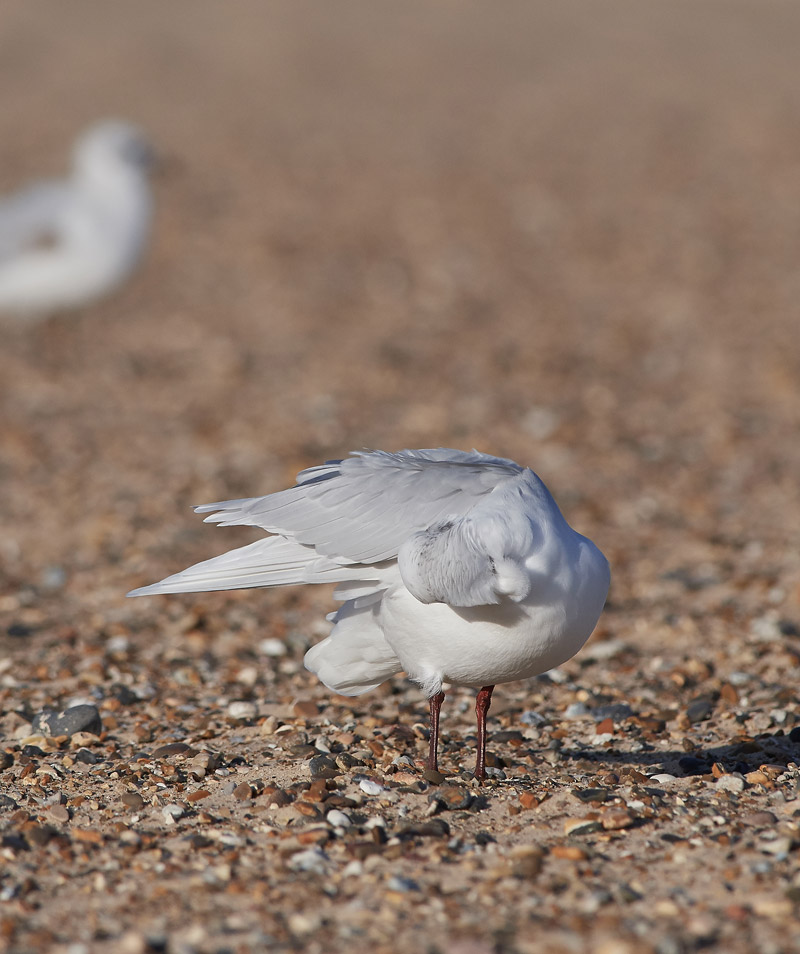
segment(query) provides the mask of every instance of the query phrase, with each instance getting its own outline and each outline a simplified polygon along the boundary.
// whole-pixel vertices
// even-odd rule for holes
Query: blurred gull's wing
[[[45,239],[57,240],[62,226],[64,213],[71,200],[70,189],[63,184],[54,182],[35,185],[10,197],[0,200],[0,261]]]

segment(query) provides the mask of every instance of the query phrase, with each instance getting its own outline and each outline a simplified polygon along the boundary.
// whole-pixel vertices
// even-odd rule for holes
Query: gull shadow
[[[720,763],[729,772],[747,773],[766,763],[786,766],[791,762],[800,763],[800,739],[794,740],[787,734],[761,734],[753,740],[701,747],[693,747],[690,751],[680,750],[662,750],[652,747],[636,752],[626,752],[613,749],[573,748],[563,748],[558,751],[563,760],[589,762],[601,766],[626,765],[639,766],[650,774],[666,773],[682,777],[709,774],[714,763]]]

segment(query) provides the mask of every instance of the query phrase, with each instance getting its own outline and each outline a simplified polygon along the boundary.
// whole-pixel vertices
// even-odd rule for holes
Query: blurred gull
[[[78,139],[74,149],[72,177],[64,180],[38,183],[0,202],[0,310],[31,317],[44,316],[58,310],[80,306],[108,293],[129,276],[140,259],[150,228],[153,204],[147,175],[152,162],[151,148],[138,128],[120,121],[105,121],[92,127]]]
[[[265,496],[214,503],[194,508],[210,523],[257,526],[273,535],[199,564],[127,595],[196,592],[303,583],[337,583],[334,597],[344,603],[332,616],[332,634],[306,652],[305,664],[330,690],[350,696],[367,692],[403,670],[422,687],[429,700],[431,727],[428,767],[437,772],[438,729],[444,682],[477,688],[478,747],[475,776],[485,778],[485,724],[494,685],[538,675],[565,662],[584,645],[600,616],[609,586],[609,564],[594,543],[571,529],[542,481],[530,470],[509,460],[478,453],[440,448],[397,452],[365,451],[301,471],[295,487]]]

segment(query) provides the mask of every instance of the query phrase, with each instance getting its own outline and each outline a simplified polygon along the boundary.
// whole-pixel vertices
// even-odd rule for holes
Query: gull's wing
[[[199,507],[195,511],[210,514],[205,520],[223,525],[250,525],[285,536],[314,549],[317,555],[330,557],[340,564],[355,563],[372,564],[396,557],[406,538],[447,516],[464,515],[500,483],[518,477],[524,470],[515,462],[479,453],[439,448],[427,450],[409,450],[393,453],[379,451],[357,452],[343,460],[331,461],[299,473],[296,487],[262,497],[219,502]]]
[[[47,182],[35,185],[0,201],[0,260],[5,259],[19,251],[43,241],[56,237],[63,219],[64,212],[71,200],[70,188],[65,184],[56,182]]]

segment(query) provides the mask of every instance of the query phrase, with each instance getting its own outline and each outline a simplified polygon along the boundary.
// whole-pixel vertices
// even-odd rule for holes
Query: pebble
[[[706,720],[711,716],[713,709],[713,701],[707,697],[699,697],[688,704],[686,711],[686,715],[690,723],[694,724]]]
[[[251,721],[256,719],[258,715],[258,708],[255,703],[248,701],[233,701],[227,706],[226,713],[229,718],[238,721]]]
[[[422,777],[427,781],[435,785],[439,785],[446,780],[446,776],[442,773],[436,770],[425,768],[422,773]]]
[[[169,824],[174,824],[185,815],[185,811],[184,807],[174,803],[163,806],[162,813],[165,821]]]
[[[717,789],[737,794],[742,792],[745,787],[745,779],[741,774],[735,773],[722,775],[716,781],[715,786]]]
[[[760,811],[750,812],[742,815],[740,819],[742,823],[754,827],[765,827],[777,824],[778,819],[771,811]]]
[[[12,753],[5,751],[0,751],[0,772],[12,766],[14,762],[14,757]]]
[[[332,779],[342,774],[342,770],[337,764],[335,760],[329,756],[325,755],[319,755],[309,760],[308,766],[311,777],[315,779]]]
[[[282,640],[275,638],[264,638],[258,645],[259,651],[265,655],[272,657],[278,657],[286,655],[288,651],[286,644]]]
[[[183,742],[173,742],[157,747],[152,753],[152,758],[157,759],[167,758],[172,756],[181,755],[188,757],[196,755],[196,750],[191,749],[189,745]]]
[[[352,826],[352,821],[350,816],[338,809],[333,809],[326,814],[326,821],[334,828],[346,829]]]
[[[53,805],[48,810],[49,816],[59,823],[67,823],[70,819],[70,812],[64,805]]]
[[[451,785],[438,788],[428,799],[430,805],[435,805],[440,811],[449,810],[462,810],[468,808],[473,800],[473,795],[468,789]]]
[[[45,710],[35,716],[32,723],[33,732],[53,737],[64,736],[72,736],[79,732],[90,733],[96,736],[102,733],[102,721],[99,711],[96,706],[89,704],[82,704],[73,706],[61,711]]]
[[[321,875],[325,874],[329,867],[330,863],[328,857],[322,849],[318,847],[313,847],[293,854],[289,859],[287,863],[287,867],[294,871],[301,871]]]
[[[603,829],[608,830],[621,830],[629,828],[634,825],[636,820],[634,815],[625,808],[610,808],[605,811],[601,817],[601,821]]]
[[[582,790],[573,790],[572,794],[581,801],[585,803],[596,802],[603,802],[612,797],[613,793],[605,788],[593,788]]]
[[[602,829],[602,825],[599,819],[583,818],[572,818],[566,820],[564,824],[564,830],[566,835],[575,834],[583,835],[596,832]]]
[[[669,785],[679,780],[677,777],[668,773],[661,773],[649,777],[649,780],[658,784],[665,785]]]
[[[364,779],[359,782],[359,787],[365,794],[374,796],[379,795],[384,791],[384,787],[374,780],[368,779]]]
[[[407,825],[398,830],[397,834],[399,838],[422,837],[449,837],[450,833],[449,825],[443,819],[435,818],[429,821],[420,822]]]
[[[142,796],[136,792],[126,792],[121,795],[121,800],[126,806],[134,811],[138,811],[144,808],[145,802]]]

